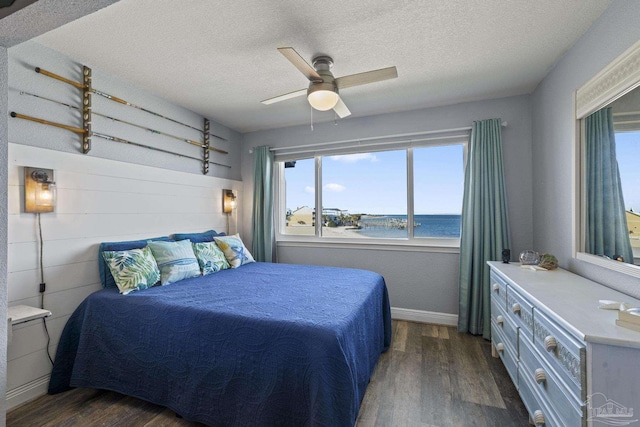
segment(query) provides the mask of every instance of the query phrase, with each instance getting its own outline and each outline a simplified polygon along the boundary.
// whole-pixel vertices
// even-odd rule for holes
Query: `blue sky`
[[[622,183],[622,187],[626,210],[632,209],[636,213],[640,212],[640,132],[626,132],[624,133],[616,133],[616,154]]]
[[[323,158],[323,204],[325,208],[337,208],[347,210],[351,213],[384,214],[406,214],[407,194],[406,150],[396,150],[394,151],[363,153],[340,156],[328,156]],[[463,145],[450,145],[419,148],[414,148],[415,214],[459,214],[461,210],[464,174],[463,167]],[[285,169],[287,192],[286,208],[294,210],[303,205],[314,207],[314,159],[299,160],[294,168]]]

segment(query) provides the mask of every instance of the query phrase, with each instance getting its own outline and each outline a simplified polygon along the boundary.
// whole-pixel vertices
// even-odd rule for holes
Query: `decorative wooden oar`
[[[190,156],[159,148],[154,147],[105,134],[99,133],[94,131],[91,136],[93,136],[111,141],[129,144],[135,146],[169,154],[184,158],[196,160],[202,162],[203,160],[199,158]],[[18,118],[56,127],[68,130],[76,133],[83,134],[87,133],[84,129],[53,122],[38,118],[13,112],[10,112],[11,117]],[[231,166],[215,162],[209,161],[207,163],[218,166],[230,168]]]
[[[204,144],[160,131],[130,122],[93,111],[92,114],[99,116],[118,122],[142,129],[153,133],[162,135],[203,148],[205,147]],[[63,106],[79,111],[83,110],[78,107],[49,98],[24,91],[19,91],[20,95],[26,95],[51,102]],[[209,147],[210,151],[218,152],[224,154],[228,154],[228,152],[214,147]]]
[[[121,138],[99,133],[94,131],[92,136],[115,142],[123,143],[156,151],[160,152],[174,155],[179,157],[191,159],[196,160],[202,163],[202,159],[195,157],[173,152],[168,150],[163,149],[142,144]],[[226,165],[219,163],[208,161],[209,164],[230,168],[231,166]]]
[[[76,127],[66,125],[37,118],[30,116],[20,114],[15,112],[11,112],[10,115],[15,118],[19,118],[36,122],[43,124],[60,128],[68,130],[77,133],[82,134],[86,133],[84,129]]]
[[[153,115],[198,131],[203,133],[203,130],[155,112],[134,104],[122,99],[98,90],[92,88],[91,92],[95,94],[106,98],[118,103],[129,106]],[[79,89],[84,89],[84,85],[79,82],[71,80],[36,66],[35,71],[38,73],[71,85]],[[217,135],[210,133],[210,135],[222,140],[227,141],[227,139]]]

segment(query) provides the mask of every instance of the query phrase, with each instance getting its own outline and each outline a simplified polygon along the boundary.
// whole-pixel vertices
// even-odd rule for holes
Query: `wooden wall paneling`
[[[8,392],[20,386],[42,377],[50,375],[51,369],[51,365],[44,348],[38,351],[16,359],[8,361],[7,368],[8,373],[10,373],[7,377],[7,388]],[[51,351],[54,356],[57,347],[53,347]]]
[[[98,246],[101,241],[99,238],[79,238],[72,239],[48,240],[43,248],[43,260],[45,268],[63,265],[67,264],[71,260],[77,263],[90,261],[96,262],[98,254]],[[8,263],[8,272],[11,273],[27,270],[34,270],[39,268],[38,259],[33,257],[34,251],[38,251],[38,245],[36,241],[25,242],[9,243],[10,255]],[[117,241],[127,240],[127,236],[122,236]],[[146,236],[138,236],[143,239]]]
[[[46,342],[46,336],[41,319],[24,324],[25,327],[18,329],[14,329],[14,334],[11,344],[8,348],[8,362],[27,355],[44,349]],[[66,315],[55,318],[47,318],[47,327],[52,338],[50,346],[56,346],[63,329],[70,315]],[[55,355],[52,352],[52,357]]]
[[[65,265],[44,268],[44,276],[46,284],[46,292],[50,294],[100,282],[98,267],[97,261],[86,261],[77,263],[71,262]],[[37,270],[27,270],[8,274],[8,280],[10,284],[8,295],[9,302],[39,296],[40,273],[38,268]]]
[[[77,307],[88,295],[101,289],[102,289],[100,284],[89,284],[64,291],[48,293],[45,293],[45,307],[51,311],[53,316],[49,319],[71,314]]]
[[[150,209],[160,213],[183,213],[187,205],[190,212],[214,214],[217,203],[213,202],[214,189],[204,188],[197,189],[200,194],[196,195],[164,193],[133,192],[125,187],[121,187],[120,192],[116,189],[110,190],[114,195],[100,190],[85,190],[62,188],[57,188],[59,202],[56,205],[56,215],[79,213],[85,214],[90,213],[149,213]],[[9,190],[9,196],[13,203],[10,214],[21,214],[21,196],[24,190],[22,186],[11,186]],[[61,177],[56,177],[57,182],[64,182]],[[29,214],[24,214],[26,218],[35,217]]]
[[[193,224],[212,224],[212,218],[211,214],[193,213],[167,213],[153,212],[149,214],[100,214],[90,215],[82,214],[52,215],[42,216],[43,233],[45,240],[56,240],[70,238],[79,238],[91,236],[106,237],[102,240],[110,240],[108,236],[128,234],[142,234],[146,233],[151,237],[157,235],[169,234],[178,229],[193,228]],[[33,219],[25,216],[9,215],[9,242],[25,242],[34,240]]]
[[[63,169],[58,169],[56,175],[57,180],[60,181],[61,188],[68,189],[120,192],[142,194],[162,194],[181,195],[202,196],[202,188],[218,189],[223,187],[223,184],[218,182],[210,183],[185,182],[181,183],[177,181],[171,182],[155,180],[143,175],[135,177],[119,176],[115,176],[112,170],[109,174],[101,173],[98,171],[78,171]],[[19,176],[18,180],[9,182],[9,186],[19,186],[23,185],[23,178]]]

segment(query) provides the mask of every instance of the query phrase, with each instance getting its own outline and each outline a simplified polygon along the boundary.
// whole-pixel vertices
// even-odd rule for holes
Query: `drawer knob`
[[[502,315],[498,315],[500,316],[497,316],[496,320],[497,324],[502,325],[504,323],[504,319]]]
[[[539,384],[543,384],[546,380],[546,376],[545,371],[541,368],[537,368],[534,373],[535,381]]]
[[[521,311],[521,307],[519,303],[514,303],[512,306],[512,310],[514,314],[517,313],[519,313]]]
[[[543,412],[540,410],[535,410],[533,416],[533,421],[535,426],[541,426],[545,425],[545,418]]]
[[[499,352],[503,352],[504,350],[504,345],[503,343],[500,343],[496,344],[496,350]]]
[[[493,291],[498,292],[499,290],[499,285],[496,283],[494,283],[493,286]]]
[[[555,349],[556,349],[557,345],[557,341],[555,337],[551,336],[547,336],[544,340],[544,346],[547,351],[550,352]]]

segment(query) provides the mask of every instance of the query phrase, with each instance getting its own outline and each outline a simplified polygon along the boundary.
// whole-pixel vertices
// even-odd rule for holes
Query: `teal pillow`
[[[251,254],[244,245],[238,233],[232,236],[218,237],[214,237],[214,239],[219,248],[223,251],[227,260],[231,266],[231,268],[237,268],[245,264],[250,263],[255,261]]]
[[[148,246],[151,250],[160,270],[161,276],[161,285],[167,285],[185,279],[200,275],[200,267],[193,251],[192,245],[189,240],[184,240],[176,242],[149,241]]]
[[[155,285],[160,279],[160,271],[152,253],[148,246],[141,249],[134,249],[122,251],[106,251],[102,252],[103,257],[112,275],[121,294],[127,294],[133,291],[146,289]]]
[[[203,275],[217,272],[221,270],[231,268],[223,252],[214,242],[202,242],[200,243],[193,243],[193,249]]]

